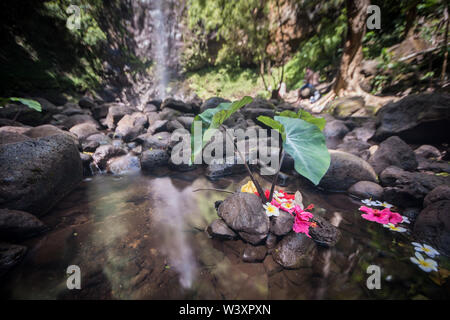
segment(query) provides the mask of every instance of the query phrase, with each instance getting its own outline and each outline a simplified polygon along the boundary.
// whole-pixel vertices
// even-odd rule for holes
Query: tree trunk
[[[370,1],[368,0],[346,0],[347,14],[347,23],[348,27],[346,40],[338,74],[333,91],[339,96],[343,95],[347,91],[360,91],[359,81],[360,79],[360,66],[363,59],[363,55],[362,46],[363,38],[366,32],[367,11]]]
[[[449,23],[449,17],[448,4],[445,9],[444,15],[445,17],[445,28],[444,47],[444,59],[442,68],[441,79],[442,84],[444,84],[446,76],[447,65],[448,57],[448,44],[447,46],[448,41]]]
[[[406,16],[406,22],[404,34],[404,39],[407,39],[413,36],[415,30],[414,26],[417,15],[417,5],[418,5],[420,1],[416,0],[414,0],[411,4],[407,9]]]

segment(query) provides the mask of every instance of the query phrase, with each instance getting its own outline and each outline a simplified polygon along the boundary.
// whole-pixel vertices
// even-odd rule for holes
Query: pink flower
[[[366,213],[361,215],[364,219],[382,224],[386,224],[391,223],[395,225],[401,222],[402,222],[403,219],[401,215],[397,213],[393,212],[391,212],[389,208],[386,208],[382,210],[374,209],[363,206],[359,208],[359,210]]]

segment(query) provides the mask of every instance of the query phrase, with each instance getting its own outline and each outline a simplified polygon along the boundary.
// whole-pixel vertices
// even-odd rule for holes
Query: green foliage
[[[8,98],[0,98],[0,108],[3,107],[10,102],[19,102],[25,105],[31,109],[36,110],[34,111],[42,112],[42,108],[41,104],[37,101],[31,99],[12,97]]]
[[[296,114],[294,111],[286,110],[280,113],[279,116],[284,117],[294,118],[303,120],[307,122],[315,125],[322,131],[324,130],[326,123],[326,122],[325,118],[323,118],[315,117],[305,110],[299,109],[299,110]]]

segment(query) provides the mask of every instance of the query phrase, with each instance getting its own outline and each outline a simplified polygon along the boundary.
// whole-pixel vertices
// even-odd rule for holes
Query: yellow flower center
[[[425,247],[422,247],[422,250],[425,252],[430,252],[431,250]]]
[[[271,214],[272,213],[274,212],[274,208],[270,206],[269,205],[268,210]]]
[[[427,267],[431,267],[431,264],[430,263],[425,261],[426,260],[419,260],[419,262],[422,266]]]

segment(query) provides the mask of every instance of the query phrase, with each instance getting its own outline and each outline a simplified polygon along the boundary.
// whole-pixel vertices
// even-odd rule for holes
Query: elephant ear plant
[[[24,105],[25,105],[29,108],[39,112],[42,112],[42,108],[41,104],[37,101],[29,99],[13,97],[9,97],[11,98],[0,98],[0,108],[1,108],[5,107],[8,103],[13,102],[19,102]],[[20,113],[20,110],[15,116],[13,120],[15,121]]]
[[[324,118],[317,118],[305,111],[300,110],[298,113],[291,111],[284,111],[273,117],[261,116],[257,118],[260,122],[279,132],[282,138],[282,146],[280,149],[280,165],[274,177],[268,199],[236,145],[236,142],[232,139],[237,150],[263,202],[271,202],[280,169],[286,153],[290,155],[294,160],[294,166],[296,171],[316,185],[318,185],[320,181],[327,171],[330,164],[330,155],[325,143],[325,138],[322,132],[326,122]],[[246,96],[240,100],[232,103],[222,103],[216,108],[207,110],[195,117],[195,121],[201,121],[206,128],[202,129],[202,139],[194,139],[194,122],[191,128],[191,138],[192,162],[202,151],[204,146],[210,141],[216,129],[223,128],[223,123],[234,113],[254,100],[250,97]]]

